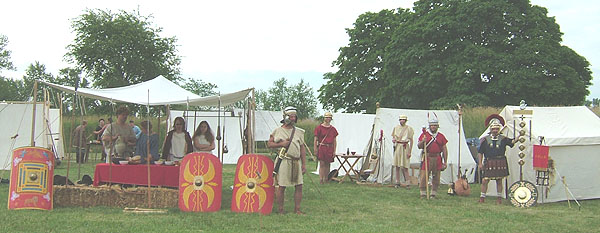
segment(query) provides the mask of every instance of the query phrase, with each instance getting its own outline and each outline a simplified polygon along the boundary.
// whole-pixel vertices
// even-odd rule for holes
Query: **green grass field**
[[[97,207],[92,208],[58,207],[51,211],[29,210],[16,210],[10,211],[5,208],[0,209],[0,232],[598,232],[600,224],[597,217],[600,213],[600,200],[582,201],[581,211],[573,202],[570,209],[567,202],[538,205],[527,209],[516,208],[506,202],[502,205],[495,205],[492,197],[484,204],[477,203],[480,186],[474,184],[471,197],[458,197],[446,195],[447,186],[441,186],[439,198],[434,200],[420,200],[417,187],[399,189],[379,186],[364,186],[349,182],[318,185],[318,175],[310,174],[305,179],[302,208],[306,215],[300,216],[290,213],[293,209],[293,189],[286,189],[285,208],[288,213],[284,215],[274,214],[268,215],[232,213],[230,209],[234,171],[234,165],[224,165],[222,207],[220,211],[213,213],[195,213],[181,212],[177,208],[169,209],[167,214],[139,214],[125,213],[119,208]],[[82,167],[81,174],[89,174],[93,176],[94,162],[90,161]],[[8,200],[8,184],[0,184],[0,200]],[[77,180],[77,165],[71,162],[70,179]],[[66,175],[66,162],[55,170],[56,174]],[[314,170],[315,163],[310,161],[309,170]]]

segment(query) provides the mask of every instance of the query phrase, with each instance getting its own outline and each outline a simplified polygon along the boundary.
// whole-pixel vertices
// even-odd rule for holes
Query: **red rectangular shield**
[[[8,205],[8,209],[34,209],[51,210],[53,207],[53,184],[54,156],[53,152],[45,148],[35,147],[22,147],[14,150],[11,162],[11,173]]]

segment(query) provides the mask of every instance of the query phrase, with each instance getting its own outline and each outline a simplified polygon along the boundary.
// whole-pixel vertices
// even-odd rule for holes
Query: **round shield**
[[[536,186],[532,183],[528,181],[517,181],[510,186],[509,198],[510,198],[512,204],[517,207],[529,207],[533,206],[537,203],[538,193]]]

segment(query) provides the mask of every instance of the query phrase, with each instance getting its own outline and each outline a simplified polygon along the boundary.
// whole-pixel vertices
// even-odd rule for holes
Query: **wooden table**
[[[336,154],[336,158],[340,164],[338,170],[343,169],[346,173],[343,178],[338,182],[342,183],[347,176],[351,181],[358,180],[356,181],[360,180],[360,171],[356,169],[354,169],[354,167],[361,159],[362,158],[366,157],[365,155],[353,154],[355,155],[349,154],[351,155],[341,154]],[[352,159],[352,158],[356,159],[351,163],[348,159]],[[355,177],[354,177],[349,173],[354,171]],[[348,165],[350,169],[348,169],[343,165]]]
[[[93,140],[89,142],[85,159],[85,162],[89,161],[88,160],[89,155],[93,152],[94,152],[94,160],[97,160],[98,154],[102,154],[104,149],[103,145],[101,141]],[[99,150],[93,149],[95,148],[99,148]]]

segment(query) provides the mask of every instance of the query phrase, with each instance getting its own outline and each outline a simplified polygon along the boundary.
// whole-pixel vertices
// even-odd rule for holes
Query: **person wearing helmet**
[[[334,161],[335,154],[337,143],[336,138],[338,133],[335,127],[331,125],[332,117],[332,113],[326,112],[324,115],[323,123],[317,126],[314,131],[314,146],[313,150],[317,156],[319,163],[319,173],[320,183],[323,184],[328,181],[328,175],[330,171],[330,163]]]
[[[394,143],[394,156],[393,165],[396,169],[396,178],[395,182],[397,187],[401,186],[405,187],[409,187],[409,176],[408,169],[410,166],[410,161],[411,153],[413,145],[413,138],[414,132],[413,128],[407,125],[406,123],[408,119],[406,115],[399,115],[399,125],[395,126],[392,132],[392,143]],[[400,172],[401,170],[405,180],[405,183],[400,183]]]
[[[293,107],[287,107],[283,112],[285,118],[281,121],[282,126],[275,129],[270,136],[267,146],[274,149],[280,149],[279,157],[276,160],[274,185],[276,188],[276,202],[278,205],[278,210],[280,214],[284,214],[284,196],[286,187],[295,186],[294,201],[295,205],[294,212],[297,214],[305,214],[299,210],[302,197],[303,175],[306,171],[306,150],[304,140],[304,130],[295,126],[297,119],[297,110]]]
[[[509,173],[506,156],[505,157],[506,146],[513,147],[516,141],[501,135],[500,132],[502,127],[503,119],[501,118],[495,118],[485,121],[489,122],[490,134],[480,139],[480,147],[478,151],[478,166],[479,170],[483,171],[483,178],[481,186],[481,192],[479,202],[480,203],[486,202],[485,201],[489,180],[496,180],[497,194],[497,204],[502,204],[503,179],[509,175]]]
[[[432,175],[431,185],[432,183],[431,199],[436,198],[437,192],[440,182],[440,172],[446,169],[447,165],[448,150],[446,145],[448,141],[444,134],[438,131],[439,126],[439,122],[435,114],[431,114],[429,120],[429,130],[424,129],[418,140],[418,148],[421,149],[426,148],[427,163],[424,162],[421,167],[420,178],[420,194],[421,198],[425,198],[427,196],[426,190],[428,183],[426,178],[429,176],[426,171]]]

